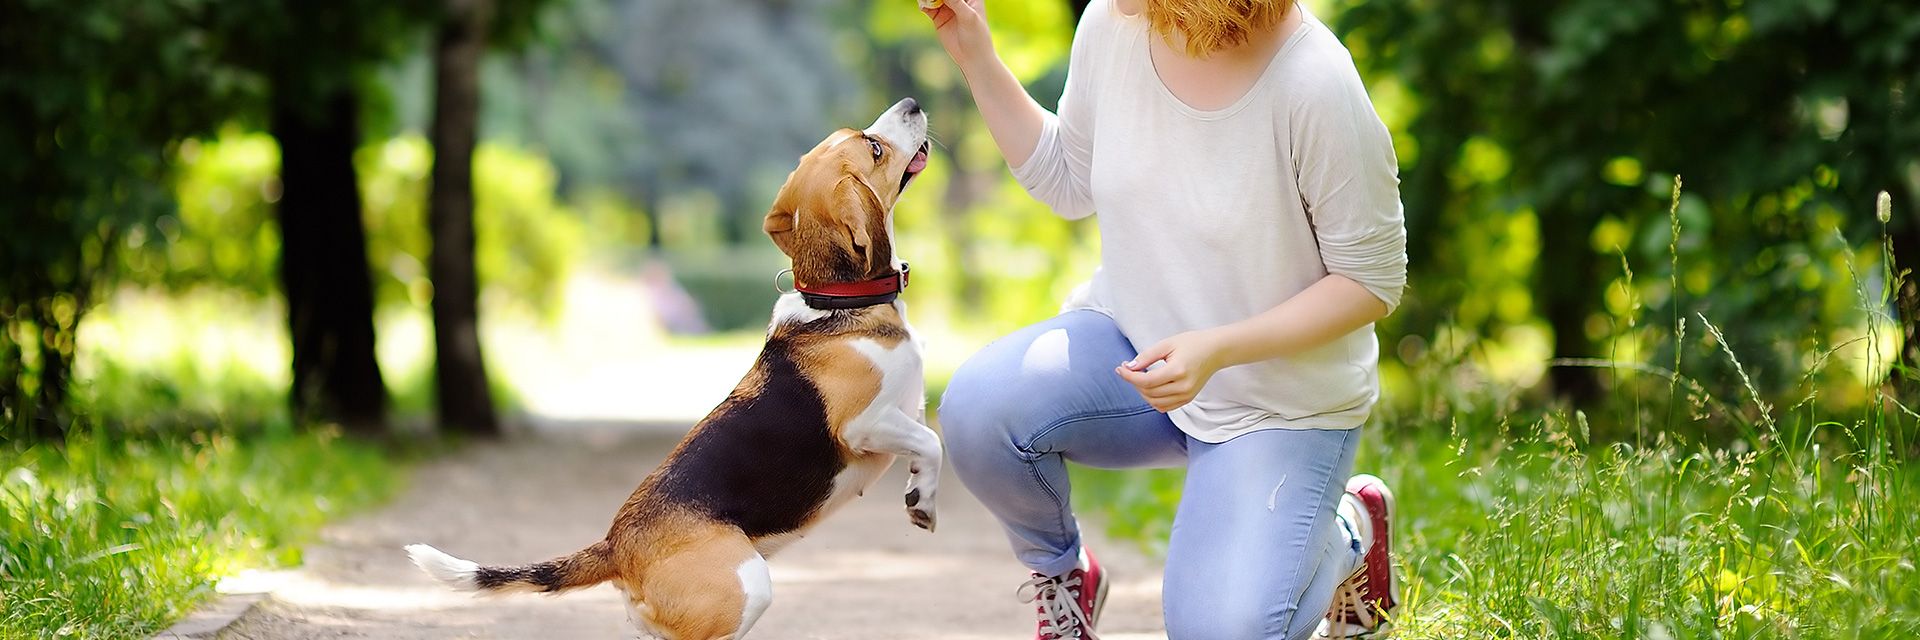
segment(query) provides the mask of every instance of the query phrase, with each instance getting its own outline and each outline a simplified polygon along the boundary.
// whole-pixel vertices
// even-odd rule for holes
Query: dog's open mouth
[[[903,192],[907,185],[925,169],[929,158],[929,146],[928,142],[923,143],[905,168],[900,184],[899,191]]]

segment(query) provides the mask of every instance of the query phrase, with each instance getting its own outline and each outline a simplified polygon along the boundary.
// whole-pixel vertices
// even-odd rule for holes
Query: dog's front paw
[[[935,531],[936,519],[932,491],[931,487],[920,487],[910,486],[904,497],[907,512],[911,523],[916,526],[931,532]]]
[[[936,527],[936,519],[935,512],[929,504],[927,507],[908,507],[907,511],[909,518],[913,525],[926,530],[930,532],[934,532]]]

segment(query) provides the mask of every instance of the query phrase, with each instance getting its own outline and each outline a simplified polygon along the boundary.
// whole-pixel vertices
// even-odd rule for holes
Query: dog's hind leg
[[[621,581],[615,581],[615,587],[620,593],[625,604],[628,623],[634,630],[632,635],[628,636],[632,640],[669,640],[655,632],[649,622],[649,609],[647,605],[637,599],[632,591]]]
[[[737,640],[745,635],[771,602],[771,582],[766,562],[744,535],[736,534],[700,541],[677,550],[673,556],[661,559],[650,567],[640,581],[634,608],[639,628],[676,640]]]
[[[733,637],[736,640],[744,637],[770,605],[772,596],[772,583],[767,561],[757,552],[737,566],[736,572],[741,584],[746,600],[743,607],[740,624]]]

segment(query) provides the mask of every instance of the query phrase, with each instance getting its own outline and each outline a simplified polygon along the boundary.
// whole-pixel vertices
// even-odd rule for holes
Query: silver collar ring
[[[773,286],[776,292],[783,294],[795,293],[798,289],[791,289],[783,288],[781,280],[783,276],[790,276],[794,273],[792,269],[783,269],[775,273],[773,280]]]

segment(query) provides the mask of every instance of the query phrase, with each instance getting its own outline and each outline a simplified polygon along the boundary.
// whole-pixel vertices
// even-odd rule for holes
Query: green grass
[[[1893,442],[1880,435],[1916,432],[1913,418],[1879,413],[1847,422],[1811,422],[1810,444],[1774,441],[1752,450],[1684,444],[1667,439],[1640,449],[1628,444],[1589,445],[1581,440],[1579,421],[1549,416],[1529,428],[1536,436],[1510,437],[1501,425],[1462,427],[1450,438],[1444,424],[1421,424],[1369,433],[1357,468],[1381,475],[1394,488],[1401,508],[1395,531],[1403,604],[1397,620],[1400,638],[1911,638],[1920,632],[1919,511],[1914,507],[1920,472],[1891,456]],[[1179,471],[1117,472],[1076,469],[1076,499],[1107,517],[1111,532],[1153,545],[1163,544],[1180,491]]]
[[[327,520],[391,494],[398,476],[391,459],[376,448],[319,431],[301,434],[267,432],[240,437],[210,432],[120,442],[80,435],[61,447],[0,445],[0,589],[0,638],[26,637],[141,638],[163,627],[211,595],[218,579],[246,568],[298,563],[300,546]]]
[[[1444,382],[1411,390],[1412,398],[1368,428],[1355,470],[1379,474],[1394,488],[1401,511],[1395,529],[1403,608],[1396,615],[1399,638],[1920,638],[1920,469],[1913,464],[1920,418],[1873,387],[1864,394],[1881,400],[1838,415],[1812,394],[1776,419],[1751,396],[1743,408],[1703,396],[1683,385],[1619,379],[1608,425],[1590,424],[1587,414],[1554,409],[1542,401],[1491,400],[1460,391],[1462,375],[1425,372],[1419,378]],[[1182,489],[1179,471],[1121,472],[1075,469],[1076,501],[1106,518],[1111,532],[1155,548],[1163,545]],[[1602,431],[1623,435],[1611,442],[1590,437]]]

